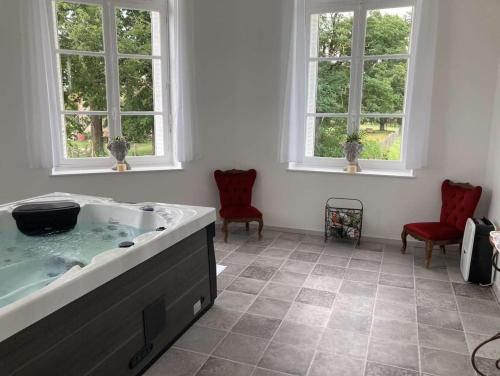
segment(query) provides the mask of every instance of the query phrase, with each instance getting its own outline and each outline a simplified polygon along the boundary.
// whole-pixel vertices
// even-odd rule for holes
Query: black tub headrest
[[[30,236],[43,235],[68,231],[74,228],[77,222],[77,218],[80,211],[80,204],[70,201],[55,201],[53,202],[45,202],[25,204],[17,207],[13,210],[12,215],[16,222],[18,229],[23,233]]]

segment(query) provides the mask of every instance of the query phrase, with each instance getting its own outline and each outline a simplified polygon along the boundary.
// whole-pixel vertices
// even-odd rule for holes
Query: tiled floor
[[[470,365],[470,351],[480,342],[500,330],[500,309],[490,289],[464,283],[459,270],[458,252],[450,249],[445,256],[435,249],[431,270],[423,267],[423,249],[410,247],[406,255],[400,254],[398,246],[364,243],[358,248],[342,243],[325,243],[322,237],[267,231],[259,242],[254,232],[237,229],[230,235],[227,245],[221,241],[222,234],[218,233],[216,240],[216,255],[218,263],[228,267],[218,278],[219,295],[214,307],[147,371],[146,376],[216,376],[283,376],[287,375],[316,376],[415,376],[470,376],[475,374]],[[479,362],[488,375],[493,375],[493,359],[500,357],[500,343],[483,349]]]

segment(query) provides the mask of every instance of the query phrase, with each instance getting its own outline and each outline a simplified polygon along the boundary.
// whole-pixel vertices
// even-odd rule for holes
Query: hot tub
[[[118,203],[111,199],[62,193],[56,193],[0,206],[0,374],[8,375],[138,375],[213,304],[216,296],[216,269],[213,245],[215,210],[210,208],[184,206],[155,203]],[[27,226],[31,229],[37,220],[47,221],[52,212],[63,207],[65,211],[68,203],[77,212],[76,222],[63,231],[44,225],[47,233],[42,235],[25,230],[22,226]],[[41,213],[39,208],[52,209]]]

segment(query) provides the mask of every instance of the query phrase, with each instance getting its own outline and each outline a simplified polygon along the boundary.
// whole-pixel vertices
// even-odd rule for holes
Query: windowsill
[[[131,170],[126,171],[122,172],[118,172],[109,168],[53,168],[50,176],[61,176],[84,175],[114,174],[120,175],[125,174],[148,172],[178,171],[183,170],[182,164],[179,163],[174,165],[154,166],[133,166]]]
[[[393,170],[381,169],[377,170],[373,169],[364,169],[360,172],[354,173],[350,173],[346,172],[343,168],[339,167],[331,167],[303,165],[299,165],[290,163],[287,171],[304,172],[329,173],[340,174],[354,176],[379,176],[386,177],[409,178],[415,178],[414,171],[412,170]]]

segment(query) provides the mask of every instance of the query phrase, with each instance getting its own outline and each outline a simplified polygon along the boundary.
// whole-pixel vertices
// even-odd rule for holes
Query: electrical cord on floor
[[[477,366],[476,363],[475,357],[477,352],[484,346],[492,341],[500,339],[500,333],[497,333],[497,334],[490,338],[484,341],[477,346],[472,353],[471,358],[472,365],[475,371],[481,376],[488,376],[480,371]],[[498,370],[500,370],[500,358],[495,361],[495,365]]]
[[[494,341],[500,339],[500,332],[495,335],[479,344],[473,351],[471,355],[471,359],[472,365],[475,371],[481,376],[488,376],[480,371],[477,366],[475,357],[477,353],[481,348],[489,343]],[[500,271],[500,269],[497,265],[498,258],[499,254],[498,250],[495,249],[492,258],[492,265],[495,271]],[[498,370],[500,370],[500,358],[495,361],[495,365]],[[489,285],[483,285],[486,286],[491,286]]]

